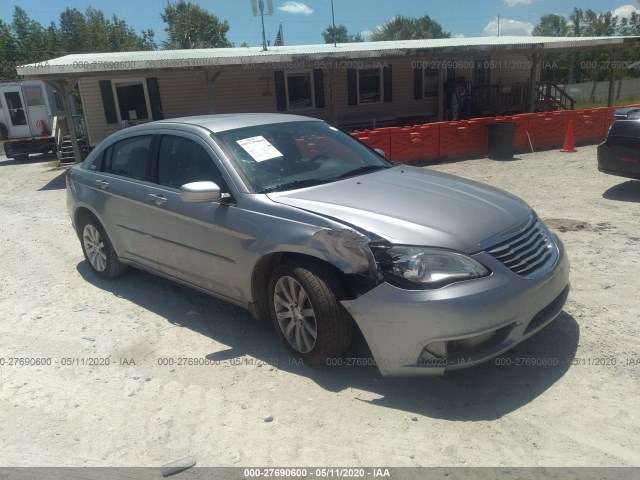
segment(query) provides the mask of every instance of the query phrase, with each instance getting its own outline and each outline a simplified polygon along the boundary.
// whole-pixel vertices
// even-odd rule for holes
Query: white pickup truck
[[[54,117],[64,110],[61,96],[48,85],[41,81],[18,81],[12,82],[0,83],[0,141],[4,146],[5,153],[8,158],[21,159],[26,158],[29,154],[55,152],[57,147],[53,131]]]

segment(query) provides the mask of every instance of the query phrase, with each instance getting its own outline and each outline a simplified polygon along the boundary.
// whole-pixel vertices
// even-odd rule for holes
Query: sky
[[[590,8],[597,12],[611,11],[627,17],[634,9],[640,13],[640,1],[635,0],[356,0],[334,0],[335,17],[336,25],[344,24],[350,34],[361,33],[366,39],[370,33],[396,15],[415,17],[428,15],[439,23],[455,37],[497,36],[498,19],[500,15],[500,35],[528,35],[538,22],[541,15],[552,13],[568,15],[576,5],[586,10]],[[58,23],[59,15],[67,6],[84,11],[90,5],[109,16],[114,14],[123,19],[139,33],[143,29],[152,28],[159,43],[166,38],[160,13],[166,3],[160,0],[41,0],[0,0],[0,18],[10,23],[14,5],[19,4],[34,19],[46,26],[52,21]],[[331,24],[331,0],[272,0],[274,13],[265,17],[266,38],[273,43],[281,21],[285,45],[323,43],[321,32]],[[252,46],[260,46],[262,42],[261,18],[252,16],[251,0],[191,0],[220,18],[228,20],[230,27],[227,38],[237,46],[245,42]]]

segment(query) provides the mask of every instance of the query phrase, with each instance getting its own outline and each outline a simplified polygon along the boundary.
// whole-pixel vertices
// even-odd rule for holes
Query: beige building
[[[164,118],[216,113],[259,112],[286,112],[321,118],[346,128],[369,128],[377,126],[422,123],[446,119],[534,111],[545,105],[552,108],[573,108],[560,86],[539,84],[540,68],[546,68],[544,54],[597,48],[618,49],[640,41],[638,37],[575,38],[528,37],[481,37],[467,38],[338,44],[271,47],[267,52],[257,48],[241,48],[81,54],[67,56],[18,68],[18,73],[27,78],[49,81],[68,90],[79,84],[88,144],[92,147],[122,126],[123,122],[138,123]]]

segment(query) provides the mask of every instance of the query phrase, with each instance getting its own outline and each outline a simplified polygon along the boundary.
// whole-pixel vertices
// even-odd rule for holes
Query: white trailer
[[[64,110],[62,99],[59,94],[43,81],[34,80],[0,83],[0,143],[4,144],[5,153],[8,158],[24,158],[33,153],[56,152],[56,140],[54,136],[54,119],[58,114],[63,115]]]

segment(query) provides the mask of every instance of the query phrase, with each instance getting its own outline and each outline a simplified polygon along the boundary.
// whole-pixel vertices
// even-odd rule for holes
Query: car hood
[[[328,217],[362,231],[382,237],[392,243],[450,248],[469,253],[478,251],[483,240],[512,228],[531,215],[531,208],[517,197],[487,185],[446,174],[409,166],[397,166],[392,168],[313,187],[267,194],[271,200]]]

